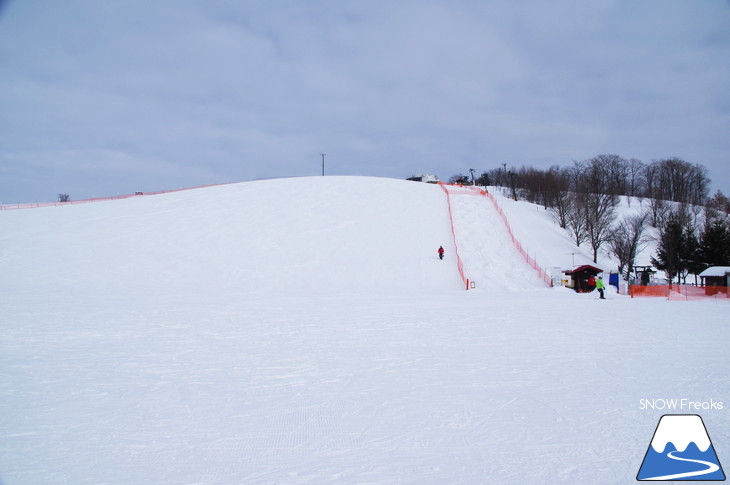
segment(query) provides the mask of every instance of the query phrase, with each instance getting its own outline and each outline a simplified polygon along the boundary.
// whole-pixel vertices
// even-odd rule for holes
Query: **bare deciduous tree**
[[[730,212],[730,200],[719,189],[713,196],[713,197],[708,200],[706,208],[707,208],[707,213],[706,220],[714,219],[714,218],[727,216]]]
[[[628,279],[633,267],[637,254],[649,240],[643,235],[645,229],[648,216],[646,213],[631,216],[626,218],[612,230],[608,243],[610,251],[618,261],[618,270],[624,277]]]
[[[662,229],[666,225],[667,219],[671,211],[670,212],[669,204],[663,198],[655,198],[651,197],[650,201],[651,225],[657,228]]]
[[[583,195],[582,205],[585,213],[585,221],[586,235],[593,251],[593,261],[597,262],[598,250],[609,238],[610,230],[615,218],[615,209],[618,204],[618,196],[605,188],[611,184],[611,168],[605,165],[607,159],[600,157],[595,157],[589,161],[581,179],[579,190]]]
[[[577,246],[580,246],[586,239],[586,226],[585,217],[586,213],[583,207],[583,196],[575,193],[570,193],[566,201],[566,213],[567,227]]]
[[[644,175],[647,196],[651,198],[697,205],[702,205],[706,202],[710,181],[705,167],[698,164],[693,165],[679,158],[671,158],[662,160],[655,160],[645,168]]]
[[[632,198],[638,196],[642,193],[643,183],[642,174],[645,166],[641,160],[634,158],[630,158],[627,166],[628,170],[628,182],[626,195],[629,196],[628,200],[630,205]]]
[[[593,261],[597,262],[598,251],[603,244],[609,239],[610,233],[615,217],[615,208],[617,205],[617,196],[608,194],[593,194],[587,199],[585,220],[587,237],[590,242],[593,253]]]

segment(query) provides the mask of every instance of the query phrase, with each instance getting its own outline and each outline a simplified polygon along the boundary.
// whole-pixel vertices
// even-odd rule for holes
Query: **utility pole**
[[[516,191],[515,180],[515,173],[510,170],[508,173],[510,183],[514,200],[517,201],[518,199]]]
[[[326,154],[325,153],[321,153],[322,161],[322,176],[326,175],[325,174],[325,158]]]
[[[572,268],[575,268],[575,263],[574,258],[575,254],[578,254],[575,252],[570,252],[572,253],[567,253],[570,254],[572,257]]]

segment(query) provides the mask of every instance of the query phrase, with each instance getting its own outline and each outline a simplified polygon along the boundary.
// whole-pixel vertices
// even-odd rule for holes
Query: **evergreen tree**
[[[691,227],[685,227],[683,242],[680,255],[680,273],[682,277],[682,282],[686,284],[686,276],[691,273],[695,275],[695,284],[697,284],[697,274],[701,273],[707,266],[701,261],[699,249],[700,247],[698,239]]]
[[[726,220],[718,217],[707,223],[700,239],[698,252],[700,261],[707,266],[730,266],[730,229]]]
[[[467,185],[471,185],[471,183],[468,176],[461,174],[455,174],[450,177],[448,182],[451,184]]]
[[[660,235],[656,258],[652,256],[651,261],[656,268],[665,272],[671,285],[674,278],[679,275],[682,268],[681,260],[681,256],[683,252],[684,238],[684,228],[677,214],[671,214],[667,223],[664,229]]]

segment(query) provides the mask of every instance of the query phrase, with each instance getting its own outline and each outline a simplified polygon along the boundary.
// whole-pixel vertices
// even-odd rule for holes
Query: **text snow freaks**
[[[688,399],[666,399],[661,398],[657,399],[640,399],[640,410],[654,410],[689,411],[712,410],[724,410],[724,402],[711,400],[709,401],[696,401]]]

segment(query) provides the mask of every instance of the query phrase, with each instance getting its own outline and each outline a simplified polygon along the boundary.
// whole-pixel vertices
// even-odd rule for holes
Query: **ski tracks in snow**
[[[467,277],[474,282],[476,288],[490,291],[499,290],[517,290],[527,287],[541,287],[545,285],[536,277],[533,269],[524,263],[512,242],[499,215],[486,197],[475,196],[470,194],[462,195],[454,191],[451,198],[455,232],[460,255],[463,261]]]

